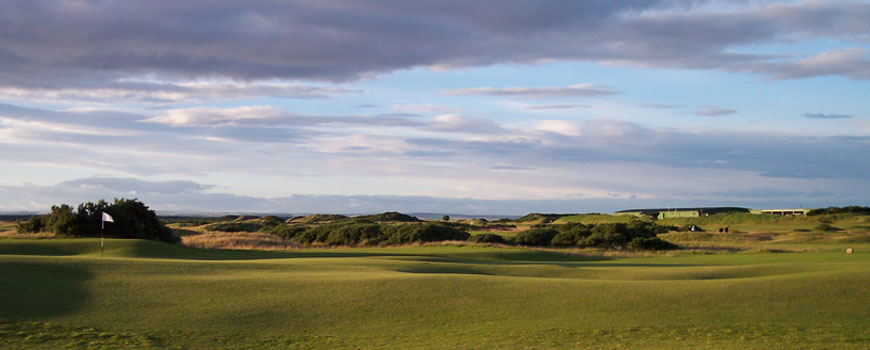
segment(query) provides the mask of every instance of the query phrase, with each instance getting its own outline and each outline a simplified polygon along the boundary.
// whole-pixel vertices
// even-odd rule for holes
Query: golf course
[[[205,249],[142,239],[106,239],[102,253],[99,238],[10,235],[0,239],[0,349],[18,349],[558,349],[865,349],[870,348],[870,217],[863,215],[832,216],[838,232],[814,232],[815,218],[772,219],[767,222],[736,224],[738,233],[669,232],[658,236],[680,246],[679,250],[637,252],[608,249],[548,248],[456,242],[360,247],[303,247],[275,250]],[[13,230],[13,223],[5,223],[0,230]]]

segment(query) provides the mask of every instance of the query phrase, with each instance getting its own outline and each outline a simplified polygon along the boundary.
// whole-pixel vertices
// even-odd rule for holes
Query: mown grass
[[[601,256],[575,256],[546,251],[475,246],[417,246],[378,248],[305,249],[277,251],[202,250],[147,241],[108,239],[104,259],[99,257],[99,239],[0,240],[0,349],[60,348],[176,348],[325,349],[348,348],[483,349],[646,348],[801,349],[863,349],[870,345],[870,254],[864,248],[851,255],[840,252],[701,254],[683,253],[620,258]]]

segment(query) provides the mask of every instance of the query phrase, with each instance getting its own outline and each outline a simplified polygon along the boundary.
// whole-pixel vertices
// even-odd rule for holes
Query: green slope
[[[207,251],[136,240],[107,240],[106,258],[99,258],[99,239],[59,239],[55,240],[0,240],[0,349],[59,348],[299,348],[523,349],[606,348],[719,348],[748,349],[843,348],[865,349],[870,345],[870,254],[860,250],[853,255],[836,252],[687,255],[614,259],[579,257],[519,249],[451,246],[306,250],[286,252]]]

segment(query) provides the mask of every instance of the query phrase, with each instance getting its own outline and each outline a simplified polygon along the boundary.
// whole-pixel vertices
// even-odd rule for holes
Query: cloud
[[[198,184],[192,181],[184,181],[180,180],[170,181],[145,181],[133,178],[94,177],[67,181],[58,184],[58,187],[73,191],[83,190],[84,191],[104,191],[116,193],[149,194],[168,194],[191,193],[202,192],[213,188],[214,186]]]
[[[242,124],[253,121],[258,122],[288,117],[271,106],[247,106],[243,107],[224,109],[205,107],[190,108],[182,109],[173,109],[166,111],[164,114],[141,120],[143,122],[165,124],[173,126],[209,126]]]
[[[21,87],[0,85],[0,96],[10,99],[37,101],[67,101],[107,103],[115,103],[119,100],[151,104],[187,102],[220,99],[237,99],[257,97],[267,97],[291,99],[323,99],[338,94],[356,93],[360,91],[333,87],[320,87],[278,83],[253,83],[233,81],[197,81],[173,82],[126,79],[124,80],[102,82],[96,86],[64,87]]]
[[[400,195],[490,199],[559,199],[577,194],[587,198],[603,198],[612,193],[640,198],[665,198],[683,192],[687,198],[703,197],[705,193],[744,189],[747,183],[764,190],[802,189],[823,191],[855,197],[855,188],[870,188],[866,175],[870,170],[870,138],[864,136],[844,137],[801,136],[760,131],[659,129],[613,119],[566,120],[550,119],[526,124],[502,125],[483,117],[449,114],[430,118],[385,116],[301,116],[279,110],[240,109],[179,109],[179,114],[161,113],[167,119],[143,124],[144,115],[99,110],[49,111],[0,104],[0,163],[47,173],[71,167],[85,172],[115,176],[203,179],[202,183],[229,178],[238,183],[255,183],[276,197],[304,192]],[[138,193],[160,191],[129,183],[106,182],[101,188],[107,191],[131,188]],[[171,192],[198,191],[196,187],[177,186]],[[73,188],[95,186],[90,183],[70,183]],[[532,167],[534,172],[507,170]],[[686,184],[691,183],[692,192],[686,192]]]
[[[677,203],[682,206],[699,206],[710,205],[707,201],[695,197],[698,193],[685,193],[666,199],[648,198],[615,193],[610,196],[586,198],[582,196],[559,199],[499,199],[451,198],[428,196],[369,195],[295,195],[270,198],[238,195],[222,192],[215,192],[213,186],[200,184],[190,181],[151,181],[132,178],[93,177],[42,186],[29,184],[14,186],[0,186],[0,207],[5,211],[26,211],[47,212],[51,206],[63,203],[73,205],[85,202],[116,198],[137,198],[161,215],[183,214],[256,213],[301,214],[316,213],[364,214],[398,210],[407,213],[428,213],[478,215],[521,215],[532,212],[580,213],[587,212],[607,212],[636,207],[657,207]],[[843,206],[859,203],[862,197],[854,194],[846,195],[829,191],[790,189],[768,190],[748,189],[717,193],[718,205],[745,206],[755,208],[786,207],[825,207],[831,205]]]
[[[839,114],[835,114],[815,113],[805,113],[801,116],[805,118],[816,119],[849,119],[855,117],[851,115]]]
[[[444,94],[451,95],[481,95],[504,96],[515,96],[527,98],[575,97],[594,97],[612,95],[618,93],[608,88],[597,86],[593,84],[577,84],[567,87],[514,87],[504,88],[482,87],[456,89],[443,91]]]
[[[585,108],[589,107],[588,105],[576,104],[562,104],[558,105],[549,105],[529,106],[525,109],[536,110],[561,110],[566,109]]]
[[[775,78],[799,78],[822,75],[837,75],[859,80],[868,80],[866,51],[860,48],[870,35],[870,4],[862,1],[748,2],[694,1],[687,3],[664,0],[649,0],[625,2],[600,0],[569,2],[555,0],[510,4],[488,0],[470,2],[456,0],[406,3],[399,7],[392,1],[357,2],[341,0],[326,5],[316,2],[279,2],[256,0],[240,3],[187,2],[184,6],[154,1],[132,3],[77,2],[75,7],[50,2],[4,3],[0,6],[0,59],[0,79],[6,89],[30,89],[34,92],[56,90],[56,94],[73,96],[96,93],[98,98],[127,93],[144,98],[172,99],[176,89],[188,95],[233,94],[241,92],[203,87],[185,87],[177,82],[206,79],[246,82],[277,80],[348,81],[413,67],[437,67],[441,68],[568,61],[684,69],[710,69],[756,73]],[[743,48],[754,45],[790,43],[798,40],[821,40],[846,44],[807,58],[787,52],[760,54],[741,52]],[[292,88],[244,87],[241,93],[293,96],[320,96],[331,92]],[[150,96],[119,82],[149,76],[168,83]],[[511,91],[490,90],[482,93],[507,93]],[[550,93],[527,91],[519,95]]]
[[[697,110],[692,113],[700,116],[721,116],[733,114],[737,113],[737,111],[733,109],[725,108],[714,107],[706,109]]]
[[[440,106],[429,104],[397,104],[390,107],[390,111],[397,113],[423,114],[440,113],[449,113],[457,111],[451,107]]]
[[[435,131],[474,134],[496,134],[506,132],[506,130],[491,120],[482,118],[476,118],[453,114],[446,114],[433,117],[432,122],[426,129]]]
[[[760,69],[773,71],[772,77],[775,79],[786,79],[803,78],[819,76],[845,76],[857,80],[866,80],[870,79],[870,52],[864,49],[856,48],[846,48],[823,52],[814,56],[790,62],[786,64],[777,64],[770,68]]]

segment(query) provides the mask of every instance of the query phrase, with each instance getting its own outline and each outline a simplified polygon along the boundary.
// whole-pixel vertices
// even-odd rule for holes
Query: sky
[[[735,206],[754,208],[805,208],[870,204],[870,1],[653,1],[451,1],[207,1],[17,0],[0,2],[0,211],[47,211],[53,204],[135,197],[159,212],[375,213],[385,211],[519,215],[530,212],[604,212],[641,207]]]

